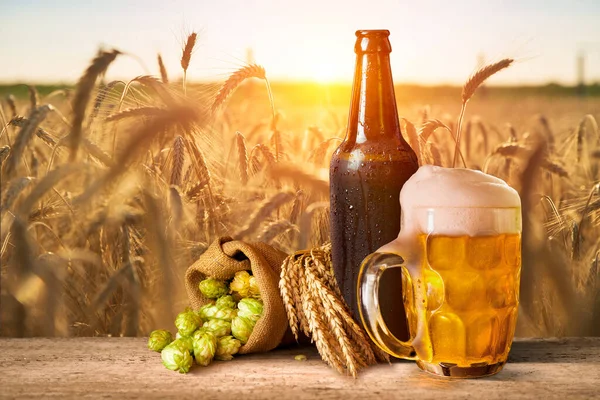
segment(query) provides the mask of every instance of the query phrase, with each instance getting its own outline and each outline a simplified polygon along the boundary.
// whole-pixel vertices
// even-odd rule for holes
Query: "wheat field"
[[[23,96],[4,95],[0,111],[1,200],[1,311],[0,332],[2,336],[142,336],[157,328],[169,328],[176,312],[187,304],[183,281],[185,269],[219,236],[268,242],[288,253],[328,243],[328,159],[344,136],[350,88],[343,85],[269,83],[267,66],[245,65],[218,83],[195,84],[187,74],[195,39],[190,36],[181,60],[182,71],[167,71],[159,55],[154,76],[139,76],[127,81],[106,81],[103,74],[123,55],[116,51],[100,51],[75,86],[41,91],[30,85]],[[460,146],[466,165],[503,178],[521,193],[524,217],[522,286],[518,336],[600,336],[600,167],[600,97],[581,98],[559,92],[481,87],[470,101],[463,120]],[[419,155],[420,162],[452,166],[455,145],[450,132],[455,132],[461,105],[461,88],[421,88],[405,85],[396,88],[404,136]],[[180,76],[184,79],[169,80],[169,75]]]

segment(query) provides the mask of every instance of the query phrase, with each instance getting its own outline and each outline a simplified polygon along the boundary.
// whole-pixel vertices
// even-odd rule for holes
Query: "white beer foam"
[[[517,192],[501,179],[475,170],[460,168],[449,168],[427,165],[421,167],[404,185],[400,195],[401,206],[409,208],[424,207],[521,207],[520,197]]]
[[[521,229],[520,213],[514,213],[512,219],[506,218],[506,214],[500,217],[496,214],[501,212],[489,208],[521,208],[520,198],[516,190],[512,188],[502,179],[474,170],[458,168],[446,168],[428,165],[421,167],[404,185],[400,195],[402,214],[402,227],[398,240],[383,247],[380,251],[389,251],[396,248],[400,241],[413,239],[420,233],[444,234],[454,236],[464,235],[477,236],[499,233],[518,233]]]
[[[421,167],[404,185],[400,195],[400,200],[403,217],[402,233],[435,233],[453,235],[482,235],[494,232],[509,233],[520,231],[521,227],[520,214],[517,221],[497,218],[489,208],[521,208],[520,198],[516,190],[512,188],[502,179],[474,170],[458,168],[447,168],[428,165]],[[432,212],[427,209],[445,209],[439,212]]]

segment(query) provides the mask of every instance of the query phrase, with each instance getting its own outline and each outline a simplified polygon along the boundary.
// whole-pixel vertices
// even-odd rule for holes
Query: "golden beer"
[[[387,244],[365,259],[361,267],[357,291],[363,323],[372,340],[386,352],[397,357],[416,360],[420,368],[438,375],[456,377],[476,377],[490,375],[501,370],[507,359],[514,333],[517,316],[521,261],[521,212],[518,194],[499,179],[476,171],[424,166],[407,182],[401,192],[402,216],[401,231],[397,239]],[[402,272],[403,299],[411,338],[405,342],[398,339],[390,332],[379,310],[379,279],[384,271],[392,268],[400,268]]]
[[[422,250],[422,280],[416,284],[416,290],[424,289],[425,294],[420,305],[416,304],[415,296],[405,296],[405,307],[413,322],[410,327],[417,326],[415,322],[419,316],[425,320],[426,328],[419,344],[419,359],[425,362],[452,364],[462,367],[469,367],[474,364],[494,364],[506,360],[514,332],[516,321],[520,272],[520,234],[502,234],[490,236],[453,236],[420,234],[419,243]],[[416,331],[412,331],[412,336],[416,337]]]

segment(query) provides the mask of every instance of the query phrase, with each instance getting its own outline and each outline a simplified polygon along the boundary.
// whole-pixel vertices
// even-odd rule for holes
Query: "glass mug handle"
[[[411,360],[416,359],[416,352],[412,345],[412,338],[405,342],[398,339],[391,333],[382,317],[379,302],[379,282],[382,275],[385,270],[391,268],[402,268],[402,274],[409,277],[410,275],[404,266],[404,259],[397,254],[389,253],[373,253],[364,260],[361,265],[358,278],[357,291],[360,316],[364,327],[371,338],[379,347],[387,353],[395,357]],[[409,284],[412,285],[412,281],[409,280]]]

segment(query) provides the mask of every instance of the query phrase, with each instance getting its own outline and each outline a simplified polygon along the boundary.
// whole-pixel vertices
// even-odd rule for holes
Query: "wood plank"
[[[77,398],[81,397],[158,398],[246,399],[326,399],[343,398],[347,400],[374,397],[381,399],[448,399],[469,397],[492,399],[520,398],[525,399],[578,399],[600,398],[600,338],[538,339],[520,339],[514,343],[509,362],[503,371],[496,376],[473,380],[452,380],[435,377],[422,372],[413,362],[399,361],[389,365],[379,365],[363,371],[357,379],[341,376],[326,366],[312,347],[283,349],[263,354],[241,356],[230,362],[215,362],[206,368],[196,367],[186,376],[166,370],[161,364],[159,354],[146,349],[146,338],[82,338],[52,339],[34,338],[30,339],[0,339],[0,398]],[[293,357],[298,354],[307,354],[308,361],[296,361]]]

